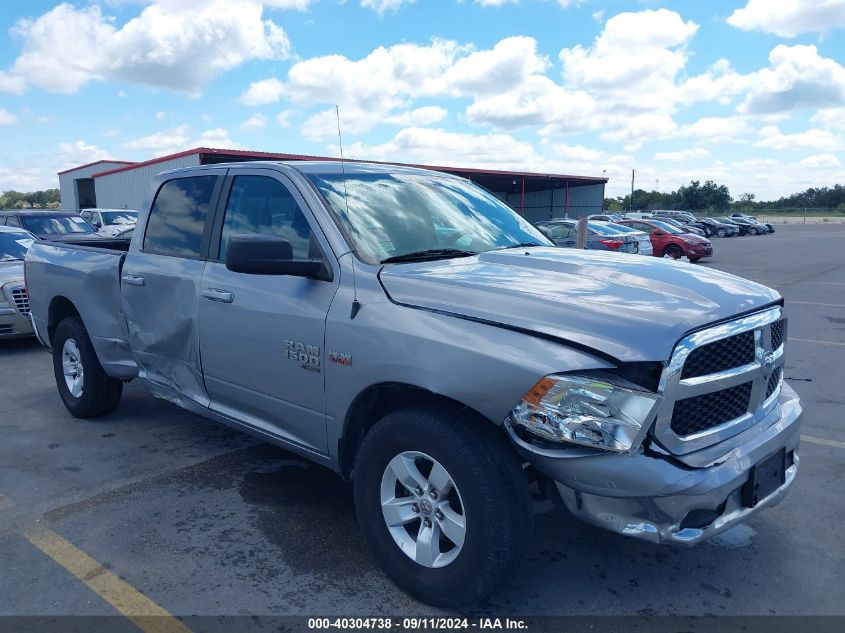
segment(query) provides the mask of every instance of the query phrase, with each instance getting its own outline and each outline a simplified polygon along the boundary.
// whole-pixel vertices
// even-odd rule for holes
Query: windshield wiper
[[[524,242],[526,243],[521,243],[505,246],[494,250],[503,250],[516,248],[537,247],[545,245],[534,242]]]
[[[432,249],[417,251],[389,257],[380,261],[380,263],[391,263],[420,261],[458,257],[464,257],[476,255],[476,252],[450,248],[441,248],[439,249]]]

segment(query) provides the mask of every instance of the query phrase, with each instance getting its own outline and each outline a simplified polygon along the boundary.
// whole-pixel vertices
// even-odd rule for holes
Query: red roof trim
[[[61,175],[82,169],[100,164],[107,163],[114,163],[126,165],[134,165],[135,163],[130,161],[114,160],[99,160],[93,162],[75,167],[61,171],[59,171],[57,175]]]
[[[293,161],[304,160],[327,161],[339,162],[341,158],[308,155],[238,150],[230,150],[201,147],[136,163],[94,174],[93,177],[99,177],[146,166],[174,159],[197,154],[213,154],[237,157],[258,157],[270,160],[289,160]],[[501,170],[448,166],[441,166],[368,160],[350,159],[346,161],[374,164],[396,164],[402,166],[422,168],[445,172],[485,174],[509,176],[584,180],[599,183],[605,183],[609,180],[603,177],[581,176],[572,175]]]

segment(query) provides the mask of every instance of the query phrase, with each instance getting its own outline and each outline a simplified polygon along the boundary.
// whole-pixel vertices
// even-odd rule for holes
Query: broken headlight
[[[601,379],[575,375],[554,375],[543,378],[528,391],[510,413],[507,421],[517,430],[523,430],[546,442],[558,444],[563,442],[620,452],[630,451],[638,447],[641,440],[653,418],[658,396],[654,393],[621,386]]]

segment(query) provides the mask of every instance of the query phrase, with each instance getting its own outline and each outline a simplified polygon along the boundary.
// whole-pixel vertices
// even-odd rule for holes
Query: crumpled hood
[[[461,259],[384,266],[379,275],[383,286],[393,301],[410,306],[434,310],[526,330],[584,346],[623,361],[667,361],[676,342],[689,330],[770,304],[780,299],[778,292],[751,281],[698,265],[642,256],[544,247],[487,252]]]
[[[8,283],[17,282],[23,282],[24,278],[24,269],[23,262],[17,261],[12,261],[8,262],[0,261],[0,287]]]

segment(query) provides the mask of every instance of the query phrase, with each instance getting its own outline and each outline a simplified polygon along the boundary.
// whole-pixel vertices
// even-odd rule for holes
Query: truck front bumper
[[[551,480],[563,503],[572,514],[587,522],[618,533],[658,543],[672,543],[690,546],[708,539],[747,519],[757,512],[780,502],[795,479],[799,465],[798,451],[800,422],[802,411],[797,394],[784,381],[779,399],[778,417],[756,436],[732,450],[711,465],[700,468],[689,467],[669,456],[653,452],[628,455],[580,449],[551,450],[539,449],[523,441],[506,425],[518,452],[535,468]],[[784,483],[750,508],[743,503],[742,489],[748,480],[752,467],[781,450],[785,450],[787,458]]]
[[[0,307],[0,339],[28,337],[33,334],[31,323],[27,317],[21,314],[13,308],[4,307]]]

